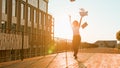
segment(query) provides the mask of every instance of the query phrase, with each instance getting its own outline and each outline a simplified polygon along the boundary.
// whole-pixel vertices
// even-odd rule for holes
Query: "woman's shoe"
[[[74,58],[77,59],[77,57],[78,56],[74,55]]]

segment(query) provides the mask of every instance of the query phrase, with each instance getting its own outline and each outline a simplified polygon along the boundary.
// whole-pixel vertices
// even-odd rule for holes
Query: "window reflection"
[[[41,12],[39,12],[39,29],[42,29],[41,22]]]
[[[36,10],[34,10],[34,23],[36,23]]]
[[[16,6],[16,0],[12,0],[12,16],[15,16],[16,14],[16,8],[15,10]]]
[[[39,3],[39,9],[45,12],[48,12],[46,10],[47,4],[44,0],[40,0]]]
[[[46,25],[46,15],[44,13],[44,20],[43,24]]]
[[[20,26],[22,27],[19,29],[23,32],[24,31],[25,19],[24,20],[25,16],[25,5],[21,3],[21,25]]]
[[[36,10],[34,10],[34,27],[36,28],[37,27],[36,16]]]
[[[31,9],[32,8],[28,7],[28,26],[31,26]]]
[[[17,8],[16,10],[17,6],[17,4],[16,0],[12,0],[12,21],[11,26],[11,30],[15,30],[16,29],[16,25],[17,21],[16,14],[17,10],[16,12]]]
[[[28,3],[34,6],[34,7],[38,7],[38,0],[28,0]]]
[[[36,10],[34,10],[34,27],[37,28],[36,16]]]
[[[7,4],[6,0],[2,0],[2,13],[7,13]]]
[[[21,19],[24,19],[24,4],[21,4]]]
[[[30,7],[28,7],[28,21],[30,21]]]

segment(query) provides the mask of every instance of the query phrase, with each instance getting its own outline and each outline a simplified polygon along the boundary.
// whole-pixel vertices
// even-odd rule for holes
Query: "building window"
[[[25,9],[25,5],[23,4],[21,4],[21,19],[24,19],[25,17],[24,13]]]
[[[42,24],[46,25],[46,14],[44,14],[44,23]]]
[[[6,0],[2,0],[2,13],[5,13],[6,15],[7,11],[7,1]]]
[[[15,23],[17,23],[16,12],[17,14],[17,4],[16,0],[12,0],[12,24]]]
[[[41,12],[39,12],[39,29],[42,29],[41,20]]]
[[[34,27],[37,28],[36,16],[38,16],[36,14],[36,10],[34,10]]]
[[[47,7],[46,9],[47,5],[47,4],[44,0],[40,0],[39,3],[39,9],[45,12],[48,12],[46,11]]]
[[[38,6],[38,0],[28,0],[28,3],[37,8]]]
[[[32,21],[30,20],[31,18],[30,19],[31,16],[31,10],[29,6],[28,9],[28,21]]]
[[[12,16],[16,16],[16,0],[12,0]]]
[[[22,31],[24,31],[25,19],[25,6],[22,2],[21,5],[21,26],[20,31],[24,32]]]
[[[34,10],[34,23],[36,23],[36,10]]]
[[[31,9],[32,8],[28,7],[28,25],[30,28],[32,24],[31,23]]]

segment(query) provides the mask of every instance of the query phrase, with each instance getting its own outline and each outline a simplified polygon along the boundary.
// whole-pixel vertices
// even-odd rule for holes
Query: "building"
[[[94,43],[100,47],[112,47],[113,48],[117,46],[117,40],[99,40]]]
[[[15,53],[14,59],[18,59],[22,57],[20,57],[22,55],[24,55],[30,53],[32,55],[27,55],[23,57],[29,57],[35,56],[39,55],[35,53],[38,52],[36,51],[41,52],[38,50],[41,50],[45,52],[45,50],[50,43],[54,41],[54,21],[53,17],[49,14],[48,13],[48,0],[0,0],[0,53],[0,58],[4,56],[10,57],[11,55],[11,53]],[[19,54],[20,56],[17,56],[15,55]],[[7,61],[6,59],[2,61]],[[3,53],[7,53],[7,55],[5,54]],[[23,53],[22,51],[24,51],[24,54]],[[9,60],[11,60],[10,58]]]

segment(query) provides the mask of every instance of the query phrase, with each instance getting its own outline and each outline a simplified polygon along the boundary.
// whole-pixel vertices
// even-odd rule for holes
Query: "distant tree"
[[[120,29],[116,34],[116,38],[119,42],[119,44],[117,46],[118,49],[120,49]]]
[[[119,30],[116,34],[116,38],[119,42],[120,40],[120,32]]]

